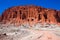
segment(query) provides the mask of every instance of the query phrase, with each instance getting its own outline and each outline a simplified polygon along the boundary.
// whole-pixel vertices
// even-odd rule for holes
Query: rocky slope
[[[12,7],[4,11],[1,17],[0,18],[0,22],[2,22],[6,24],[7,23],[14,24],[18,25],[28,23],[31,25],[38,23],[42,23],[45,24],[43,23],[55,24],[59,24],[60,22],[60,11],[56,10],[43,8],[44,7],[29,5],[31,6],[18,6]]]

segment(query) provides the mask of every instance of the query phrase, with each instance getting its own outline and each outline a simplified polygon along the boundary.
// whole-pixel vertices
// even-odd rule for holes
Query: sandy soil
[[[22,29],[13,27],[7,28],[6,27],[1,29],[0,27],[0,40],[60,40],[60,30],[51,30],[53,29],[49,30],[41,29],[40,30],[36,29],[30,29],[32,28],[28,29],[23,29],[25,28]]]
[[[22,40],[60,40],[60,36],[58,36],[53,32],[55,31],[46,31],[34,30],[29,30],[33,33],[32,34],[28,36],[21,39]]]

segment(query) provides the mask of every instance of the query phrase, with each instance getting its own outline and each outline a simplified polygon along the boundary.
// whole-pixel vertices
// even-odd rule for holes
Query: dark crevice
[[[20,9],[19,13],[20,11],[20,18],[21,20],[22,11]]]
[[[18,12],[14,10],[15,14],[16,13]]]
[[[44,18],[47,19],[47,15],[48,14],[44,13]]]
[[[22,16],[22,20],[26,19],[26,15],[24,13]]]
[[[41,16],[40,18],[41,14],[38,15],[38,20],[42,19],[41,18]]]
[[[24,11],[26,8],[23,8]]]
[[[20,9],[20,14],[22,14],[22,11]]]
[[[1,19],[2,22],[4,18],[4,17],[2,14]]]
[[[28,20],[29,22],[29,19]]]
[[[49,22],[51,21],[49,20],[48,20]]]
[[[15,11],[14,15],[13,13],[13,18],[16,18],[17,16],[17,11]]]
[[[31,19],[31,21],[34,21],[34,19]]]
[[[58,15],[58,11],[55,16],[55,17],[58,23],[59,21],[60,23],[60,17]]]

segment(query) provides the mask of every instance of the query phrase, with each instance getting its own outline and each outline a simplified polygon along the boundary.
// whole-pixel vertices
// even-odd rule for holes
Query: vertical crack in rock
[[[13,11],[16,13],[14,15],[13,13],[13,18],[16,18],[17,16],[17,11]]]
[[[22,20],[26,19],[26,15],[24,14],[22,14]]]
[[[39,14],[38,17],[38,22],[41,18],[41,14]]]
[[[58,23],[59,22],[60,24],[60,17],[58,15],[58,11],[55,16],[55,17]]]
[[[46,13],[43,14],[44,16],[46,22],[47,16],[47,14]]]
[[[47,14],[45,12],[44,15],[45,19],[47,19]]]
[[[22,11],[20,9],[19,13],[20,11],[20,18],[21,20]]]

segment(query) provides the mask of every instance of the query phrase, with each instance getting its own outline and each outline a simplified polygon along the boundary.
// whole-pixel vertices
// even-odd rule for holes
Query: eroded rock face
[[[35,24],[39,22],[42,23],[46,23],[44,22],[49,23],[55,24],[56,22],[56,24],[59,23],[60,23],[60,11],[54,10],[52,9],[48,9],[37,6],[17,6],[15,7],[10,8],[6,10],[5,10],[0,18],[0,21],[6,23],[10,23],[10,24],[14,23],[14,24],[18,25],[26,23],[30,23],[30,25],[31,25]]]

